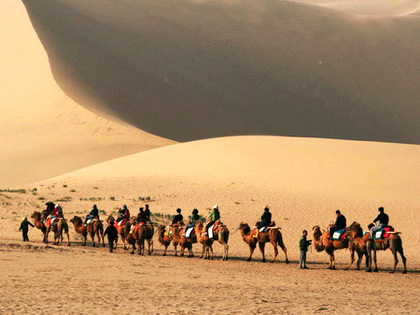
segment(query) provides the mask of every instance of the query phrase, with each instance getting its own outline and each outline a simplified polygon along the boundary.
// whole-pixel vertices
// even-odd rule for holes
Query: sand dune
[[[1,145],[0,156],[0,184],[2,188],[47,178],[113,158],[172,143],[172,142],[140,131],[122,121],[106,119],[90,112],[69,98],[55,82],[51,72],[47,55],[31,25],[22,3],[8,0],[1,2],[0,35],[0,63],[2,67],[0,74],[0,141]]]
[[[361,0],[295,0],[295,2],[299,2],[319,5],[341,11],[358,14],[368,15],[397,16],[409,15],[419,9],[420,5],[417,0],[397,0],[393,1],[371,0],[359,1]]]
[[[420,178],[419,147],[412,145],[386,144],[365,142],[275,137],[229,137],[174,145],[124,157],[90,167],[39,183],[32,184],[31,187],[38,187],[41,196],[54,194],[53,199],[68,195],[74,200],[65,207],[72,211],[86,210],[92,205],[92,201],[78,199],[99,196],[104,198],[97,202],[105,209],[114,211],[125,202],[135,213],[141,203],[138,196],[149,196],[154,200],[152,208],[155,212],[172,213],[179,206],[190,212],[195,206],[206,214],[208,209],[214,204],[221,206],[223,219],[233,229],[242,221],[253,223],[258,219],[265,205],[270,205],[276,219],[284,231],[286,244],[294,244],[303,228],[309,229],[316,224],[327,226],[334,217],[334,211],[338,208],[343,210],[350,222],[357,221],[366,226],[376,215],[378,206],[384,206],[392,218],[391,223],[403,233],[406,252],[410,257],[411,263],[420,262],[420,256],[416,249],[420,243],[420,238],[417,232],[419,216],[417,209],[420,205],[418,194],[418,185]],[[239,238],[231,253],[245,254]],[[297,255],[297,247],[290,245],[292,255]],[[75,189],[76,193],[69,193],[69,189]]]
[[[371,140],[419,144],[420,90],[420,68],[418,61],[420,21],[415,15],[408,17],[372,17],[356,15],[323,7],[299,3],[270,0],[256,1],[150,1],[40,0],[36,1],[23,1],[35,28],[48,53],[55,78],[69,96],[94,110],[112,114],[148,132],[180,141],[244,134],[286,135]],[[371,0],[371,10],[388,10],[398,15],[416,5],[414,1],[396,2],[379,6]],[[355,1],[336,2],[310,1],[327,6],[335,4],[358,7]]]

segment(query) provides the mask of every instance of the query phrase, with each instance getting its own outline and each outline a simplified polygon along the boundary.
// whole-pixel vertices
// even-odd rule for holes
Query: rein
[[[231,235],[235,234],[239,229],[239,227],[231,234]]]

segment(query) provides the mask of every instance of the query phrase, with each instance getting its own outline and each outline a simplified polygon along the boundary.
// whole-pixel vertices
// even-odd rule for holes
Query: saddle
[[[345,229],[340,229],[342,230],[338,230],[334,232],[332,236],[332,240],[337,241],[338,241],[345,238],[347,235],[347,230]]]
[[[394,228],[391,226],[387,226],[382,229],[375,232],[374,238],[375,240],[379,240],[389,238],[389,236],[393,233],[390,233],[394,231]]]
[[[49,226],[53,224],[57,219],[59,219],[58,217],[52,216],[48,218],[47,219],[46,225]]]

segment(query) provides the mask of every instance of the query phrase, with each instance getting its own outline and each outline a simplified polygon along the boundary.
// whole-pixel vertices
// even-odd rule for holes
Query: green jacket
[[[220,212],[218,210],[214,210],[210,213],[209,217],[211,221],[216,221],[220,219]]]
[[[302,236],[299,242],[299,246],[300,250],[304,251],[308,251],[308,247],[310,243],[309,240],[308,242],[305,236]]]

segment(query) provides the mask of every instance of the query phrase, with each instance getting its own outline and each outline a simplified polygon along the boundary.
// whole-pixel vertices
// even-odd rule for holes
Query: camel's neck
[[[321,235],[320,231],[315,231],[313,234],[313,242],[315,250],[319,251],[323,251],[325,248],[325,247],[321,239]]]

